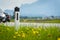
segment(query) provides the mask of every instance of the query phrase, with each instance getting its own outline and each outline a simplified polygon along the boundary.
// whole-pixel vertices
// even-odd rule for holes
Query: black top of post
[[[15,7],[15,11],[19,11],[19,8],[17,7]]]

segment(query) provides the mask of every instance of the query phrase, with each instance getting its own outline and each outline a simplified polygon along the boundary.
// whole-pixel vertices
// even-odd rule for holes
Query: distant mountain
[[[0,11],[1,14],[3,12],[1,8]]]
[[[12,16],[13,16],[14,12],[13,10],[6,9],[4,12]]]
[[[28,14],[21,13],[23,12],[25,11],[23,11],[21,12],[20,17],[26,17],[27,16],[28,17],[47,17],[45,15],[42,14],[37,16],[34,14],[33,16],[32,14],[29,16],[29,14]],[[14,12],[13,10],[8,9],[7,8],[4,12],[12,16],[13,16]],[[1,12],[2,12],[1,8],[0,11]],[[48,17],[49,17],[48,15],[47,18]],[[37,14],[38,14],[38,13],[37,12]],[[52,16],[53,16],[53,15],[52,14]]]

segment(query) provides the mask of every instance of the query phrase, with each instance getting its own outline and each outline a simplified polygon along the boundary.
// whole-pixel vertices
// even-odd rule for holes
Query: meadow
[[[51,19],[47,20],[48,19],[40,20],[34,20],[30,19],[32,20],[26,19],[20,19],[20,22],[25,22],[36,23],[60,23],[60,19],[56,19],[50,20]],[[14,19],[11,19],[11,22],[14,22]]]
[[[0,25],[0,40],[60,40],[60,27],[50,26],[52,27],[32,27],[20,26],[18,30],[16,30],[14,26],[12,27],[8,26]]]

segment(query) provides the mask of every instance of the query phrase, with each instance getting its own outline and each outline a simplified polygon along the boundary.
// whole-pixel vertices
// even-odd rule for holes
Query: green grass
[[[20,22],[29,22],[33,23],[31,22],[42,23],[60,23],[60,19],[56,19],[50,20],[33,20],[21,19]],[[14,19],[11,19],[11,22],[14,22]]]
[[[21,26],[18,30],[17,32],[16,29],[13,27],[6,26],[2,25],[0,25],[0,40],[58,40],[59,37],[60,39],[60,27],[37,27],[39,28],[31,27],[25,27]]]
[[[31,22],[42,23],[60,23],[60,19],[56,19],[50,20],[26,20],[26,19],[20,22]]]

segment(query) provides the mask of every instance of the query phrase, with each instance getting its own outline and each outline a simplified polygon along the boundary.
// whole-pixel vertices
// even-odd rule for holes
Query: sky
[[[27,4],[31,4],[37,1],[38,0],[0,0],[0,8],[4,9],[2,10],[8,9],[12,9],[16,6],[21,7],[21,5]]]
[[[18,6],[20,9],[20,15],[23,16],[30,16],[28,17],[35,16],[33,17],[40,16],[60,16],[60,0],[0,0],[0,8],[7,13],[8,13],[12,15],[13,14],[13,10],[15,6]]]

